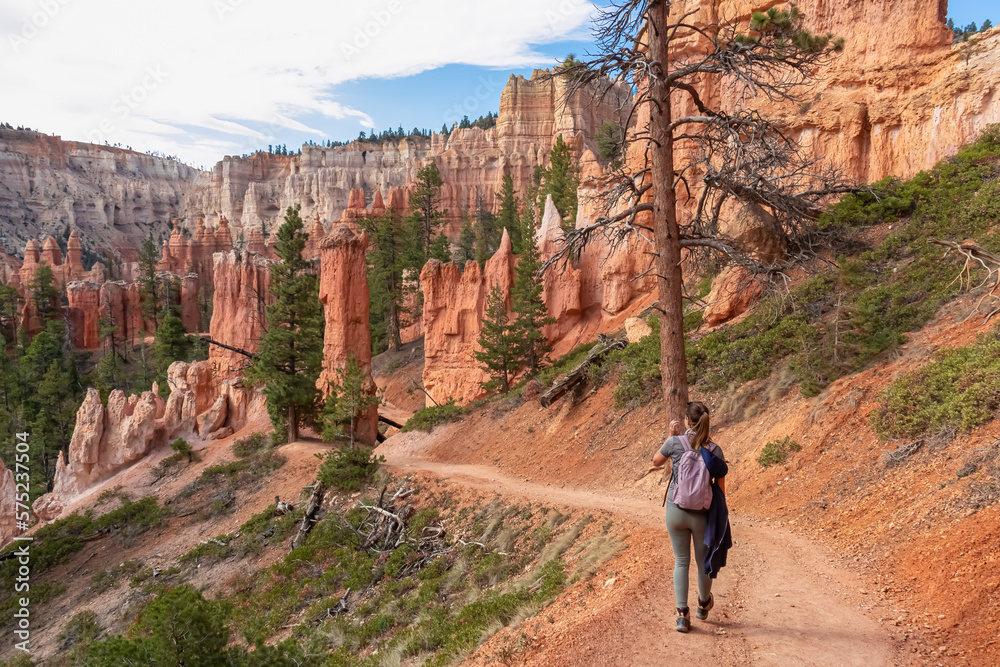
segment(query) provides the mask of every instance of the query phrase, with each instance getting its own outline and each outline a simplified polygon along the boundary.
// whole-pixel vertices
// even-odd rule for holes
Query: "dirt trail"
[[[693,621],[689,636],[674,632],[673,558],[659,505],[617,496],[607,490],[585,490],[515,478],[489,466],[442,462],[423,458],[420,440],[392,438],[375,451],[386,456],[387,464],[401,471],[424,471],[456,484],[552,504],[614,512],[636,526],[629,531],[629,563],[622,567],[612,594],[582,606],[559,633],[537,639],[542,646],[524,657],[523,665],[657,666],[683,658],[723,665],[808,665],[825,666],[906,664],[898,646],[871,611],[862,579],[841,565],[826,548],[793,533],[762,522],[732,517],[735,546],[714,588],[717,602],[708,622]],[[692,580],[691,603],[695,603],[697,588]]]

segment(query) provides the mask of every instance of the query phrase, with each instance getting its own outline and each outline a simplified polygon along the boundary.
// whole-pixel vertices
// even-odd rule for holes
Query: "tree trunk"
[[[303,544],[306,538],[316,522],[316,515],[321,508],[325,492],[325,486],[317,479],[311,496],[305,509],[299,530],[291,544],[291,549],[294,549]]]
[[[401,336],[399,320],[399,309],[394,299],[390,305],[388,326],[389,340],[388,346],[390,351],[397,352],[401,346]]]
[[[668,419],[683,419],[688,399],[683,321],[683,299],[680,243],[675,190],[673,186],[675,177],[672,133],[667,130],[672,118],[669,87],[663,82],[652,78],[650,82],[650,126],[654,202],[653,218],[654,240],[657,251],[656,264],[659,302],[662,312],[660,323],[662,388]],[[656,0],[650,4],[648,15],[650,52],[659,76],[666,77],[668,69],[668,37],[664,30],[668,23],[669,1]]]
[[[288,405],[287,432],[287,438],[289,444],[298,440],[298,428],[296,408],[293,402]]]

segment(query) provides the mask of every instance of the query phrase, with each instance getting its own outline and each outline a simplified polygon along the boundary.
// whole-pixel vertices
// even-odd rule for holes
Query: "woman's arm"
[[[725,477],[721,478],[718,478],[716,481],[719,487],[723,494],[725,494]]]

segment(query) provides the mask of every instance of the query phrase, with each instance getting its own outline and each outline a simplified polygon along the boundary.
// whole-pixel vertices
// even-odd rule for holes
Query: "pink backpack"
[[[681,435],[679,438],[684,449],[677,471],[677,481],[674,491],[673,502],[680,508],[690,510],[708,510],[712,500],[711,475],[700,453],[694,451],[686,435]]]

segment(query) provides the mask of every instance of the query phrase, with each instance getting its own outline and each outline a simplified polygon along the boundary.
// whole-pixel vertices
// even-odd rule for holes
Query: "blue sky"
[[[0,122],[25,125],[69,139],[116,144],[177,156],[195,166],[210,167],[224,155],[248,153],[275,143],[295,149],[305,141],[351,140],[362,130],[419,127],[437,131],[468,114],[472,119],[498,109],[500,93],[511,73],[529,76],[533,68],[553,65],[568,53],[585,54],[590,47],[589,20],[595,6],[588,0],[504,0],[503,4],[461,0],[284,0],[279,6],[268,0],[172,0],[167,4],[129,0],[3,0],[0,11]],[[999,4],[982,0],[951,0],[948,13],[960,25],[989,18],[1000,24]]]

